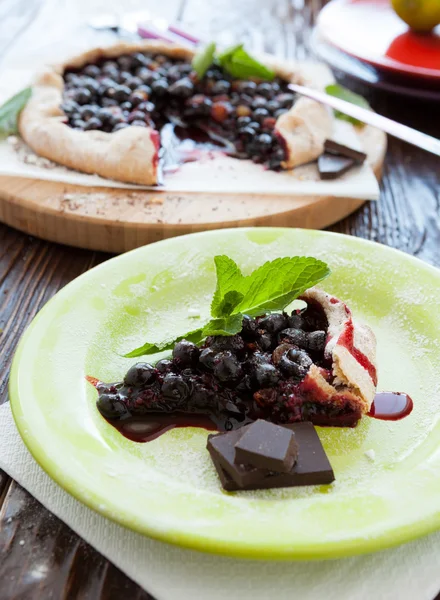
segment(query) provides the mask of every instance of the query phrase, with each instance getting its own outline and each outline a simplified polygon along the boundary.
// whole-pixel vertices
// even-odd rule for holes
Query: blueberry
[[[131,79],[126,81],[125,84],[128,87],[133,91],[143,84],[144,83],[143,80],[138,77],[132,77]]]
[[[224,351],[239,352],[243,350],[245,346],[243,340],[240,335],[237,334],[233,336],[211,336],[207,338],[206,342],[207,346],[212,347],[216,352]]]
[[[115,88],[114,96],[113,96],[117,101],[122,103],[128,99],[131,93],[131,89],[128,86],[124,85],[120,85]]]
[[[188,398],[190,391],[189,387],[182,377],[180,375],[172,374],[167,374],[164,379],[161,390],[162,395],[167,399],[172,401],[177,404],[182,404]]]
[[[270,333],[276,333],[284,329],[288,326],[288,320],[287,315],[283,314],[271,314],[259,321],[258,327]]]
[[[266,105],[266,99],[260,96],[257,96],[252,102],[252,107],[254,110],[260,108],[264,108]]]
[[[266,133],[262,133],[256,138],[256,142],[260,150],[263,154],[267,153],[271,150],[273,142],[273,140],[272,136]]]
[[[303,329],[305,324],[303,316],[302,316],[301,312],[293,311],[291,315],[291,317],[289,317],[289,326],[290,328],[299,329]]]
[[[288,376],[301,379],[305,377],[312,363],[311,358],[303,350],[290,349],[280,358],[279,365],[280,369]]]
[[[220,80],[216,82],[212,88],[212,94],[215,95],[227,94],[229,92],[231,85],[229,81],[225,80]]]
[[[118,102],[113,98],[109,98],[105,97],[103,98],[101,98],[101,105],[104,107],[111,107],[118,106]]]
[[[217,354],[217,352],[211,348],[208,347],[203,350],[200,354],[199,360],[202,365],[203,366],[211,371],[214,367],[214,360]]]
[[[121,70],[126,71],[130,71],[132,67],[133,63],[131,56],[124,55],[117,57],[117,62]]]
[[[208,97],[202,94],[197,94],[187,99],[185,104],[186,108],[185,113],[188,113],[189,116],[202,115],[209,115],[211,111],[212,105],[212,100]]]
[[[263,333],[259,338],[258,343],[261,349],[265,351],[269,350],[273,347],[274,343],[273,337],[268,333]]]
[[[76,102],[81,105],[87,104],[91,101],[92,95],[90,91],[84,88],[79,88],[74,91],[74,92],[72,96],[72,99]]]
[[[92,117],[98,116],[98,107],[95,105],[90,104],[86,104],[86,105],[79,107],[78,111],[81,119],[86,120],[90,119]]]
[[[295,98],[294,94],[290,93],[283,93],[276,96],[277,103],[278,102],[279,103],[281,108],[291,108],[294,102]]]
[[[242,116],[237,119],[237,125],[239,128],[243,128],[247,126],[251,122],[251,118],[248,116]]]
[[[269,111],[265,108],[258,108],[253,111],[252,118],[257,122],[261,124],[263,120],[269,116]]]
[[[81,119],[74,119],[71,124],[72,124],[72,127],[76,129],[80,129],[83,130],[85,126],[86,122]]]
[[[258,85],[257,89],[257,93],[266,98],[270,98],[272,96],[273,92],[273,91],[272,87],[270,83],[263,82]]]
[[[288,112],[288,110],[284,108],[282,109],[280,109],[276,111],[275,110],[274,117],[277,119],[284,114]]]
[[[236,356],[231,351],[225,351],[218,353],[214,360],[214,375],[222,382],[234,382],[242,376],[242,368]]]
[[[280,373],[273,364],[267,363],[260,363],[256,364],[251,374],[251,382],[254,389],[259,389],[271,387],[275,386],[278,382],[280,378]]]
[[[308,349],[312,351],[322,352],[325,347],[326,335],[325,331],[318,330],[318,331],[311,332],[307,334],[307,341]]]
[[[101,72],[98,66],[96,65],[91,64],[86,66],[83,71],[85,75],[86,75],[93,78],[98,78],[101,73]]]
[[[155,369],[152,365],[148,363],[144,363],[140,362],[132,366],[127,372],[124,378],[124,385],[131,387],[141,387],[150,385],[154,382],[155,378]]]
[[[112,419],[122,419],[130,416],[129,410],[126,405],[118,394],[104,393],[99,396],[97,403],[97,407],[99,411],[105,418]]]
[[[173,370],[174,365],[172,361],[168,359],[162,359],[157,362],[155,366],[156,370],[160,373],[163,373],[168,372]]]
[[[214,392],[204,385],[200,383],[194,383],[192,387],[190,400],[191,404],[197,408],[201,409],[206,408],[212,408],[213,402]]]
[[[250,141],[254,138],[256,134],[256,130],[249,125],[248,126],[243,128],[239,130],[239,134],[241,138],[242,138],[246,141]]]
[[[275,100],[271,100],[267,102],[265,107],[269,112],[273,114],[274,113],[278,110],[280,109],[280,103]]]
[[[160,97],[165,95],[168,91],[169,87],[167,80],[163,78],[160,78],[156,80],[151,82],[151,87],[153,93]]]
[[[131,111],[133,107],[131,103],[131,102],[128,101],[121,103],[120,108],[124,111]]]
[[[145,112],[142,111],[138,109],[133,111],[129,114],[127,121],[132,124],[134,121],[139,120],[145,122],[146,116]]]
[[[169,88],[169,93],[175,96],[186,98],[190,97],[194,91],[194,86],[192,82],[188,77],[185,77],[172,84]]]
[[[249,316],[244,314],[243,318],[241,335],[246,339],[255,339],[257,329],[257,325],[256,321]]]
[[[88,77],[84,79],[83,78],[82,86],[83,88],[88,90],[90,91],[92,95],[97,93],[99,89],[100,85],[95,79]]]
[[[286,341],[299,347],[303,348],[307,348],[307,336],[305,332],[300,329],[291,328],[287,328],[279,333],[279,338],[280,342]]]
[[[195,344],[191,342],[186,340],[182,340],[175,345],[173,351],[172,357],[175,362],[179,367],[183,368],[196,365],[198,361],[200,352],[199,348]]]
[[[72,115],[78,111],[79,110],[79,106],[75,101],[71,100],[66,100],[61,104],[60,108],[68,115]]]
[[[101,120],[96,117],[92,117],[86,121],[84,128],[84,130],[97,130],[102,128],[103,124]]]
[[[252,96],[255,94],[257,87],[256,83],[252,81],[242,81],[239,86],[239,90],[245,94]]]

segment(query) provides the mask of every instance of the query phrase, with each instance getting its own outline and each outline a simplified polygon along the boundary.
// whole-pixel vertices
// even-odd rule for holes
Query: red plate
[[[320,13],[318,21],[319,33],[326,41],[344,52],[379,69],[390,71],[400,74],[427,79],[433,81],[440,82],[440,27],[436,28],[432,34],[417,34],[410,31],[408,27],[394,12],[389,0],[332,0]]]

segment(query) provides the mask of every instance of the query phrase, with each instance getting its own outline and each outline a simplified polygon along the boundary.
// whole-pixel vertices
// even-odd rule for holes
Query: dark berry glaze
[[[399,392],[379,392],[376,395],[368,415],[374,418],[382,420],[399,420],[409,415],[413,409],[413,401],[408,394]]]
[[[287,160],[287,147],[282,137],[275,132],[276,119],[293,106],[295,98],[287,86],[287,82],[277,76],[272,82],[259,82],[233,79],[218,66],[213,66],[200,81],[188,62],[159,54],[134,53],[130,55],[123,55],[113,60],[102,59],[93,64],[87,64],[80,69],[67,68],[64,74],[64,92],[62,108],[66,115],[68,126],[80,130],[99,130],[107,132],[115,132],[130,126],[147,127],[160,131],[165,124],[170,122],[205,131],[217,141],[221,141],[230,154],[238,158],[246,158],[265,165],[268,169],[279,170],[283,161]],[[152,141],[158,142],[158,137]]]

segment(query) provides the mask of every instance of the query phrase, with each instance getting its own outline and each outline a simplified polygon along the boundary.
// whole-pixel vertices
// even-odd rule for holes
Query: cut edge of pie
[[[110,47],[92,49],[51,68],[37,76],[33,89],[33,95],[21,113],[19,121],[19,132],[26,143],[39,155],[76,170],[124,182],[155,186],[158,182],[158,166],[160,142],[159,132],[149,127],[144,128],[133,126],[111,133],[97,130],[87,131],[76,130],[65,124],[65,115],[61,107],[64,84],[63,75],[66,68],[78,68],[103,58],[115,58],[123,54],[138,52],[156,52],[176,58],[191,60],[195,52],[185,47],[156,41],[147,41],[136,43],[119,43]],[[331,137],[333,122],[332,112],[322,105],[306,98],[300,98],[288,112],[278,118],[274,130],[284,142],[287,159],[281,165],[287,170],[314,160],[323,153],[325,139]],[[296,64],[266,56],[264,62],[273,69],[277,75],[288,81],[303,82],[304,78]]]
[[[354,320],[350,310],[344,302],[318,288],[311,288],[300,297],[309,304],[318,304],[324,312],[328,322],[328,330],[324,354],[326,359],[331,361],[333,379],[331,383],[326,380],[321,371],[316,365],[312,365],[301,385],[302,391],[307,391],[314,400],[320,403],[330,403],[336,406],[342,406],[348,403],[360,416],[369,412],[375,396],[377,383],[376,340],[373,332],[369,327]]]

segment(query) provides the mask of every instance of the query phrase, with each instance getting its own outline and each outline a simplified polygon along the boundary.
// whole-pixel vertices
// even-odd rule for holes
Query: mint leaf
[[[197,74],[199,79],[202,79],[205,74],[214,61],[214,55],[216,50],[216,46],[215,42],[211,42],[195,54],[192,61],[192,67]]]
[[[24,89],[12,97],[0,107],[0,137],[4,137],[18,132],[18,116],[30,98],[32,93],[32,88],[30,87]]]
[[[236,263],[230,258],[224,255],[219,255],[214,258],[216,268],[217,284],[211,305],[211,315],[214,317],[221,317],[230,315],[240,300],[237,295],[229,295],[225,302],[225,299],[229,292],[240,292],[240,287],[244,277]],[[233,304],[231,311],[228,307]]]
[[[184,339],[197,344],[202,341],[203,337],[202,332],[202,328],[194,330],[183,335],[177,337],[170,341],[157,344],[147,342],[143,345],[124,355],[125,358],[131,358],[154,354],[156,353],[173,349],[176,343]]]
[[[326,86],[325,90],[328,94],[346,101],[358,106],[371,110],[369,103],[363,97],[340,85],[336,84]],[[353,117],[351,117],[339,111],[334,110],[335,117],[341,120],[347,121],[355,125],[363,125],[363,122]]]
[[[243,298],[243,294],[234,290],[230,290],[232,291],[227,292],[218,307],[218,310],[216,310],[216,315],[212,316],[226,317],[232,314],[237,305],[241,302]]]
[[[229,73],[233,78],[243,79],[256,78],[266,80],[273,80],[276,73],[249,55],[244,49],[242,44],[240,44],[227,50],[216,58],[223,69]]]
[[[296,298],[307,289],[315,285],[330,274],[328,266],[323,262],[312,257],[296,257],[290,258],[286,257],[273,260],[264,264],[245,278],[240,290],[244,295],[243,299],[235,309],[235,312],[255,316],[266,312],[282,310]]]
[[[223,318],[215,319],[211,320],[203,329],[203,337],[220,335],[218,336],[231,336],[241,331],[242,327],[243,314],[235,314]]]

